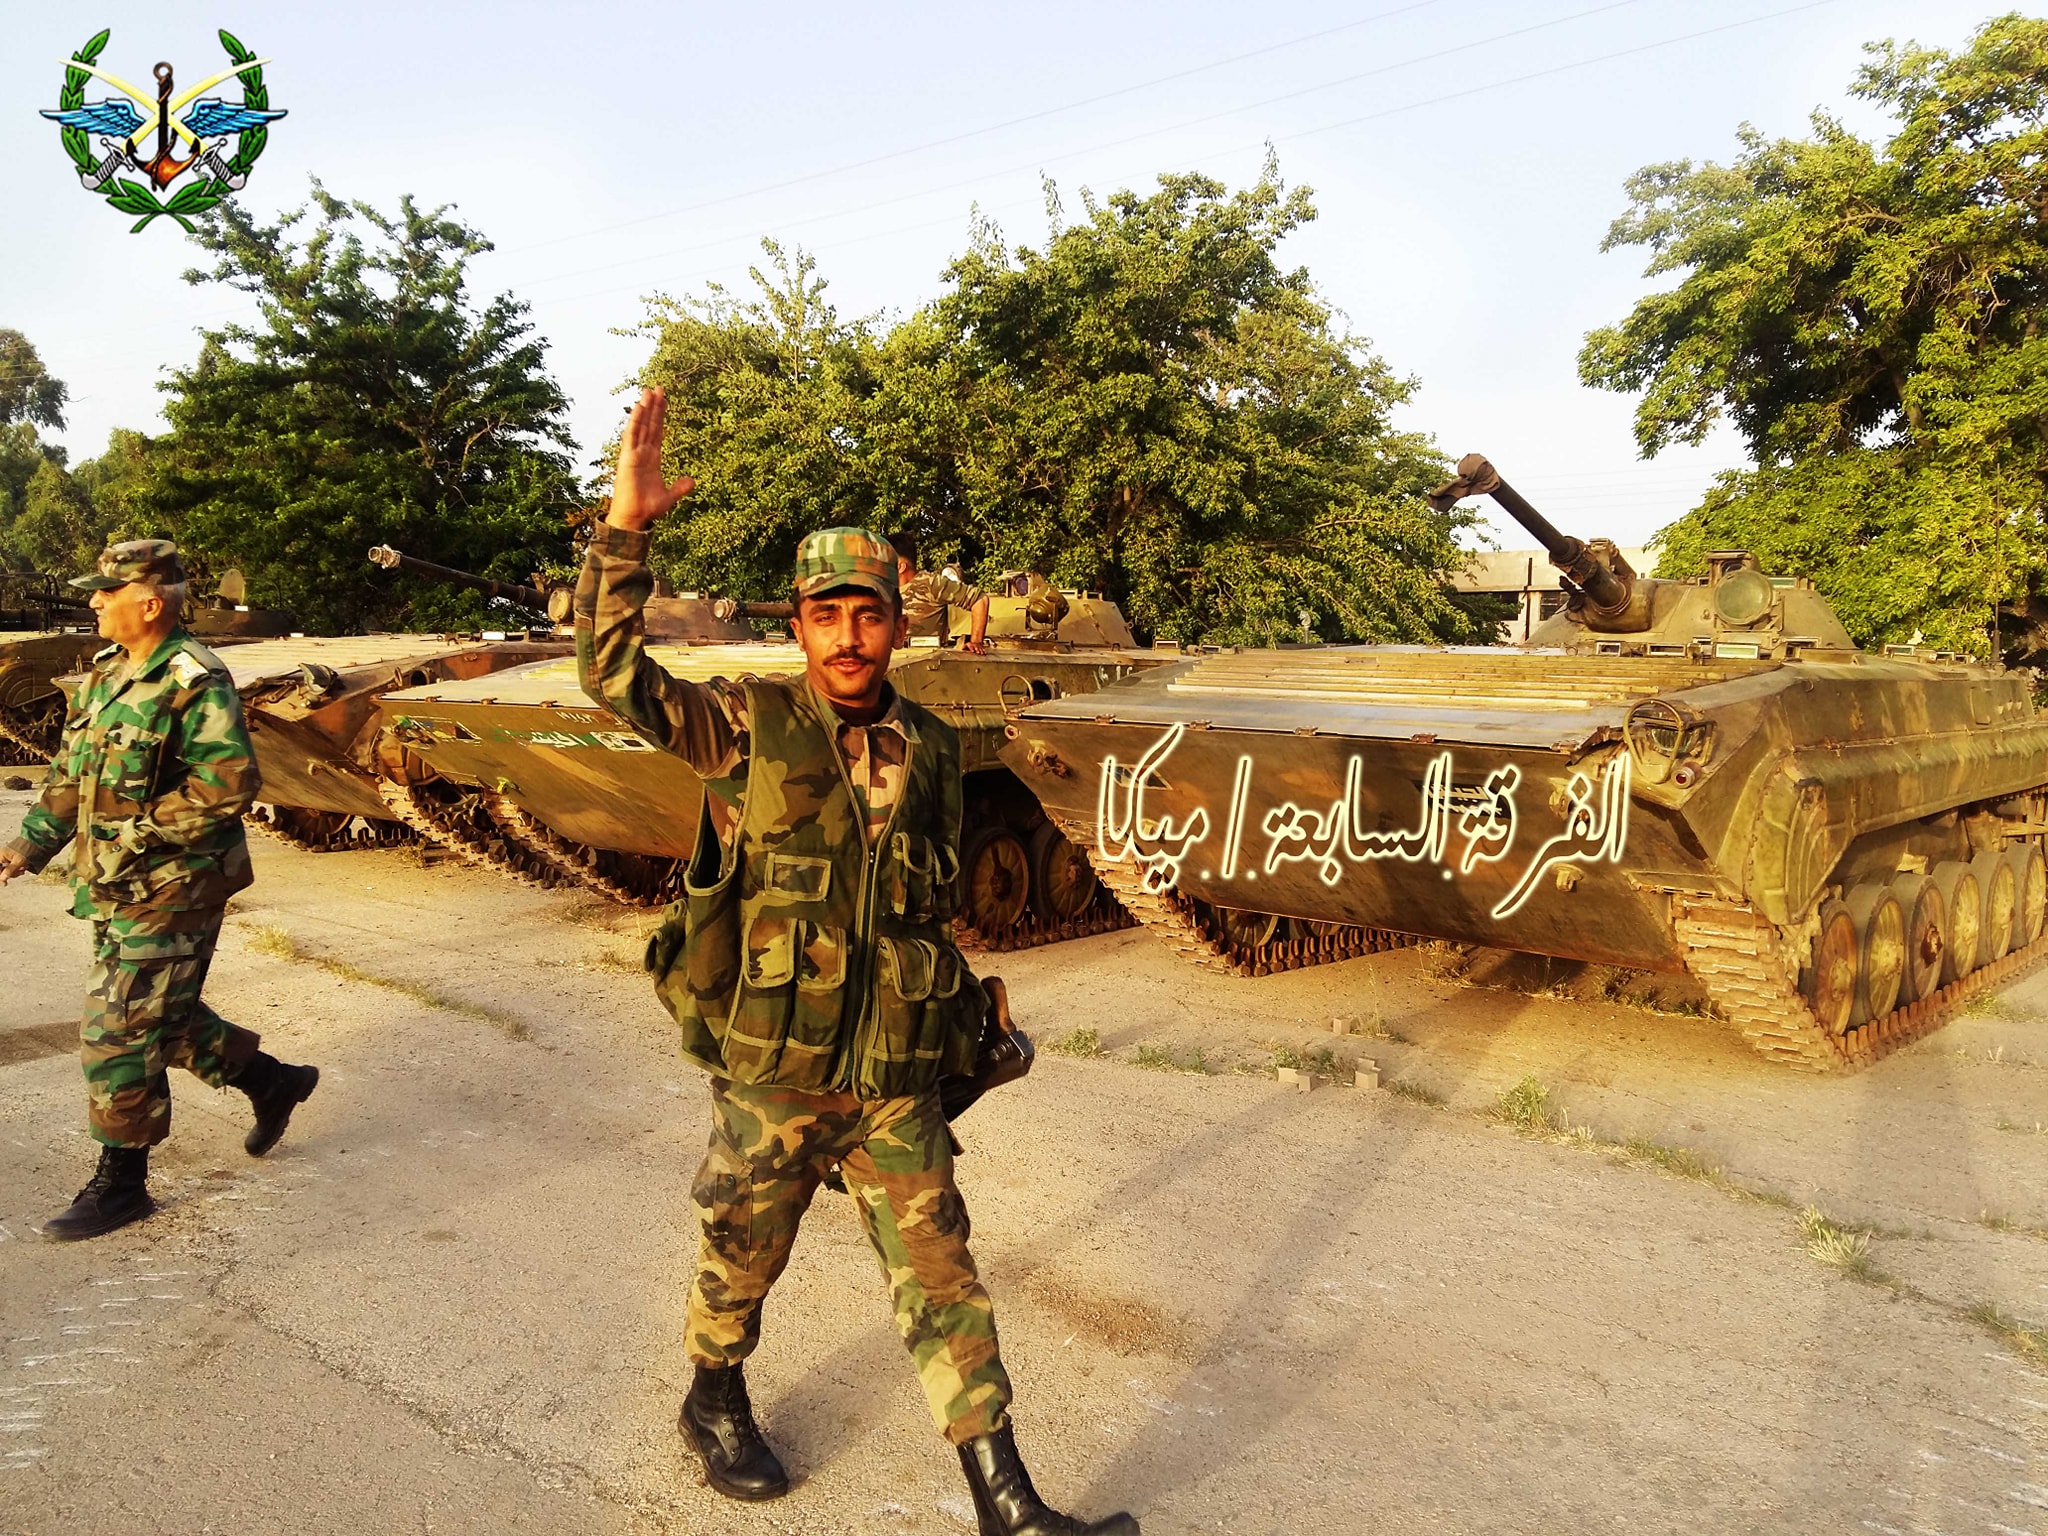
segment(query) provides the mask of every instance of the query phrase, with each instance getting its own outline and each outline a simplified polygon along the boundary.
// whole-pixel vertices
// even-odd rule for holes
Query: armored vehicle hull
[[[466,679],[564,653],[566,641],[484,641],[452,637],[400,634],[334,638],[304,637],[237,644],[221,652],[241,695],[263,785],[257,822],[298,845],[320,850],[399,841],[408,835],[382,796],[374,755],[379,725],[375,701],[387,691],[443,679]]]
[[[1351,648],[1210,655],[1116,685],[1092,700],[1035,702],[1019,713],[1004,757],[1132,911],[1202,960],[1249,970],[1332,957],[1327,925],[1344,924],[1697,977],[1717,1007],[1768,1057],[1815,1069],[1859,1065],[1936,1026],[1963,997],[2048,954],[2042,838],[2048,831],[2048,726],[2022,677],[1906,646],[1862,654],[1810,586],[1764,576],[1739,552],[1717,555],[1698,582],[1636,579],[1611,545],[1563,539],[1473,457],[1451,489],[1479,481],[1555,546],[1574,604],[1518,649]]]
[[[55,679],[84,669],[104,643],[93,631],[0,631],[0,765],[47,764],[55,750],[62,730],[64,696]]]
[[[386,792],[420,828],[479,860],[500,863],[529,878],[552,873],[641,906],[671,900],[698,827],[702,782],[679,760],[654,748],[582,693],[571,658],[471,681],[407,689],[384,696]],[[922,641],[898,651],[890,671],[893,685],[959,730],[967,795],[962,838],[962,890],[970,927],[989,946],[1013,947],[1120,926],[1126,919],[1103,895],[1082,853],[1059,837],[999,758],[1009,712],[1031,700],[1090,693],[1163,657],[1147,650],[1074,646],[1058,641],[998,640],[984,657]],[[649,656],[675,676],[692,679],[798,673],[803,661],[794,643],[765,641],[749,645],[649,646]],[[485,830],[466,815],[474,798],[496,826]]]

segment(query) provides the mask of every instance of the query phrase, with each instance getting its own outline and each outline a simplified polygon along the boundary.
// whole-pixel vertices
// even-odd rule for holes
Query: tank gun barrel
[[[401,570],[432,579],[470,588],[494,598],[501,598],[543,612],[548,611],[548,595],[540,590],[523,584],[502,582],[406,555],[390,546],[381,545],[369,549],[368,557],[372,563],[389,570]]]
[[[1428,500],[1440,512],[1466,496],[1488,495],[1539,541],[1550,559],[1597,610],[1616,613],[1630,603],[1631,583],[1611,570],[1593,555],[1586,542],[1560,532],[1495,470],[1485,456],[1475,453],[1463,456],[1456,466],[1456,478],[1430,493]]]
[[[793,618],[795,610],[793,603],[777,601],[758,601],[718,598],[713,601],[713,614],[721,620],[738,619],[773,621],[787,621]]]

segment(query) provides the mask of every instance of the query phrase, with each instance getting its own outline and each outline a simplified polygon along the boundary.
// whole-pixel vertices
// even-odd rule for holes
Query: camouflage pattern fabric
[[[688,1300],[686,1348],[694,1362],[717,1366],[742,1362],[758,1343],[763,1302],[787,1264],[800,1221],[826,1171],[837,1163],[859,1211],[891,1292],[897,1322],[938,1428],[955,1445],[1003,1427],[1012,1390],[999,1354],[993,1308],[967,1247],[971,1223],[954,1182],[951,1150],[936,1092],[865,1103],[853,1095],[736,1084],[713,1078],[713,1134],[691,1193],[701,1230],[699,1262]]]
[[[646,656],[641,609],[653,590],[653,575],[645,563],[650,535],[600,522],[588,549],[574,603],[579,678],[586,695],[605,704],[654,744],[683,759],[708,782],[707,808],[715,837],[727,843],[738,823],[751,737],[744,680],[713,678],[703,683],[675,678]],[[866,727],[840,723],[837,738],[851,778],[867,809],[871,836],[879,834],[901,792],[909,748],[901,710],[892,693],[889,707],[881,719]]]
[[[816,531],[800,541],[796,556],[793,593],[798,600],[847,586],[863,588],[894,603],[899,598],[896,552],[886,539],[866,529],[842,526]]]
[[[949,634],[949,609],[969,610],[984,599],[985,592],[962,578],[956,569],[950,567],[937,572],[920,572],[901,588],[901,603],[913,637],[945,639]]]
[[[67,712],[64,733],[39,800],[25,818],[11,848],[39,871],[69,844],[75,915],[103,917],[128,906],[185,911],[219,907],[252,880],[241,816],[257,795],[259,779],[233,680],[216,656],[178,628],[137,666],[115,645],[102,650]]]
[[[258,1050],[258,1035],[225,1021],[200,1000],[222,921],[222,909],[186,910],[123,907],[93,922],[94,949],[81,1034],[81,1056],[88,1092],[90,1133],[105,1145],[145,1149],[165,1139],[171,1127],[171,1101],[167,1068],[181,1067],[213,1086],[219,1087]]]

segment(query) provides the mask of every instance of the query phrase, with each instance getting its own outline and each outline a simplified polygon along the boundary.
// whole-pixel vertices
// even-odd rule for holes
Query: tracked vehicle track
[[[301,851],[324,853],[402,846],[417,841],[418,834],[407,824],[387,822],[355,826],[360,817],[338,817],[260,802],[245,816],[245,823]]]
[[[1047,922],[1028,910],[1023,920],[996,934],[983,934],[963,917],[955,919],[955,934],[961,945],[991,952],[1011,952],[1122,929],[1133,925],[1135,918],[1107,893],[1099,893],[1089,909],[1076,918],[1062,923]]]
[[[1825,1030],[1797,986],[1798,970],[1774,925],[1742,903],[1688,897],[1673,898],[1674,930],[1685,950],[1688,968],[1706,989],[1717,1011],[1737,1026],[1755,1049],[1771,1060],[1803,1070],[1822,1072],[1860,1069],[1940,1027],[1969,998],[2012,981],[2048,959],[2048,934],[1919,1000],[1837,1035]]]
[[[1422,937],[1387,929],[1347,924],[1317,924],[1313,934],[1248,946],[1236,943],[1220,931],[1202,905],[1177,893],[1149,891],[1133,865],[1105,861],[1094,847],[1090,832],[1062,821],[1062,830],[1084,850],[1102,883],[1131,917],[1173,946],[1180,954],[1211,970],[1242,976],[1264,976],[1422,943]]]
[[[64,707],[61,697],[49,701],[39,710],[0,710],[0,766],[41,766],[51,762],[61,738]]]
[[[569,881],[583,886],[614,901],[638,908],[657,908],[666,905],[675,895],[669,888],[679,876],[673,876],[654,889],[644,889],[606,875],[587,859],[594,850],[561,836],[527,813],[518,803],[502,793],[484,791],[481,796],[484,808],[506,838]]]
[[[461,802],[447,803],[415,786],[379,777],[376,788],[395,817],[425,839],[448,849],[473,866],[491,869],[536,888],[554,889],[574,881],[548,861],[510,840],[493,822],[491,836],[478,829],[472,818],[463,814]]]

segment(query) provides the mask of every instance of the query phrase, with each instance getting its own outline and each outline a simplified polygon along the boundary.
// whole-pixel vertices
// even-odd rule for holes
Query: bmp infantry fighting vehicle
[[[565,652],[567,642],[475,639],[417,634],[390,634],[331,638],[300,637],[238,644],[220,653],[240,693],[262,782],[261,800],[252,820],[291,843],[318,852],[407,841],[411,835],[387,807],[375,758],[378,730],[375,701],[386,691],[449,678],[471,678]]]
[[[390,740],[383,757],[391,789],[416,826],[470,856],[532,878],[545,869],[637,906],[672,900],[698,826],[701,783],[682,761],[658,751],[582,693],[571,658],[477,680],[396,691],[381,701]],[[998,758],[1009,714],[1030,702],[1080,695],[1177,654],[1138,647],[1116,606],[1100,598],[1054,591],[1040,578],[1018,575],[993,591],[985,657],[921,640],[895,653],[891,683],[959,729],[966,791],[959,874],[964,923],[985,946],[1011,948],[1101,931],[1128,921],[1105,895],[1082,852],[1061,836]],[[689,679],[801,672],[804,661],[792,640],[757,637],[749,626],[742,640],[686,643],[654,638],[648,653],[672,674]],[[674,604],[704,603],[731,621],[787,619],[787,606],[684,597]],[[447,813],[481,803],[494,828]]]
[[[1568,605],[1518,648],[1367,647],[1204,655],[1083,699],[1037,702],[1019,713],[1005,757],[1134,914],[1213,963],[1254,968],[1281,951],[1332,959],[1321,925],[1343,923],[1696,977],[1719,1010],[1767,1057],[1811,1070],[1861,1065],[1934,1028],[1971,992],[2000,983],[2045,954],[2042,834],[2048,833],[2048,728],[2023,677],[1915,646],[1862,653],[1808,582],[1765,575],[1747,553],[1716,553],[1694,581],[1639,578],[1608,541],[1564,537],[1474,454],[1435,500],[1487,493],[1539,539],[1563,573]]]

